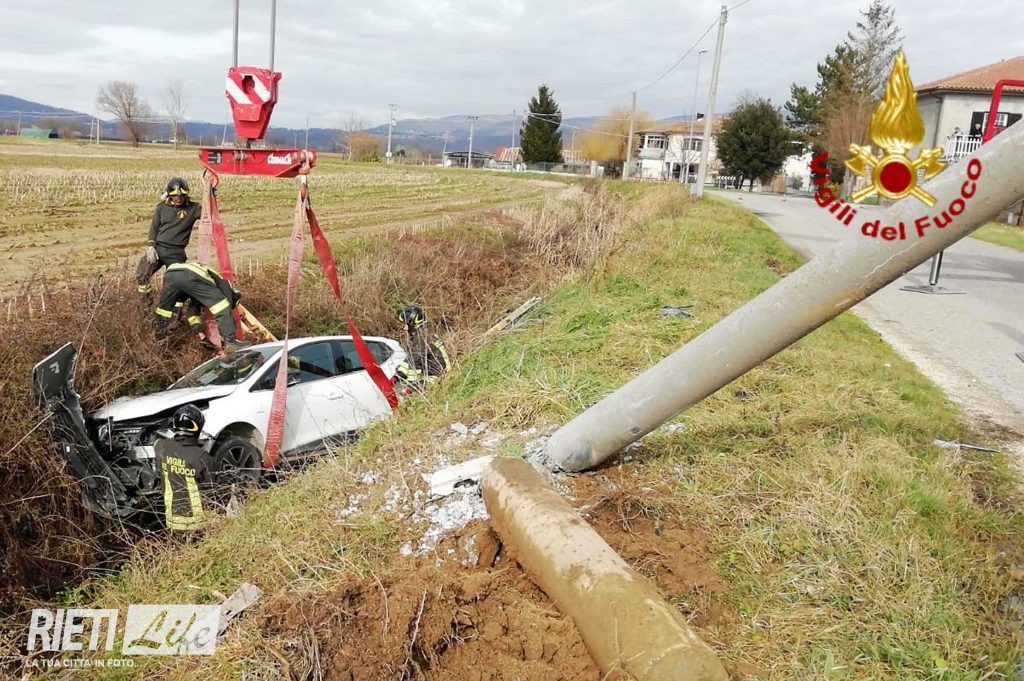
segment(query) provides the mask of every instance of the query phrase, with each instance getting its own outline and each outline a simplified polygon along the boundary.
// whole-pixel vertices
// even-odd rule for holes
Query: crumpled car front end
[[[73,473],[82,482],[87,506],[99,514],[111,518],[124,518],[138,512],[141,508],[138,479],[105,458],[98,450],[91,436],[81,409],[80,397],[74,390],[74,374],[77,351],[70,342],[39,363],[33,369],[33,386],[37,404],[51,414],[51,429]]]

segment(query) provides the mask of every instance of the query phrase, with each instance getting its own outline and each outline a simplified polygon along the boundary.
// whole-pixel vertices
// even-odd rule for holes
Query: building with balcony
[[[981,145],[981,136],[986,128],[991,101],[996,83],[1001,80],[1024,80],[1024,56],[1018,56],[924,84],[917,88],[917,104],[925,125],[925,134],[921,147],[943,147],[945,160],[953,161],[973,153]],[[1015,123],[1024,116],[1024,87],[1004,88],[995,121],[997,131]]]
[[[637,132],[639,147],[632,175],[640,179],[681,181],[685,179],[689,182],[695,181],[702,150],[704,143],[704,120],[692,122],[676,122],[654,126]],[[716,139],[721,130],[726,116],[716,116],[713,122],[709,145],[709,170],[706,181],[711,182],[720,169],[718,160]]]

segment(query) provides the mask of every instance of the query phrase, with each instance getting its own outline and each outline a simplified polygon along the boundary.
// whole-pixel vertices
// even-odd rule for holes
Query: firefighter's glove
[[[155,246],[149,245],[145,252],[145,258],[147,262],[151,264],[155,264],[159,260],[159,256]]]

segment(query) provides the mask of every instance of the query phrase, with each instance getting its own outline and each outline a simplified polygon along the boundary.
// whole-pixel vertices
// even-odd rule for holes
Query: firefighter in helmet
[[[148,296],[152,293],[151,277],[162,268],[173,264],[186,262],[186,251],[194,226],[201,216],[202,209],[200,204],[191,201],[188,183],[180,177],[174,177],[167,183],[162,201],[155,208],[148,235],[148,245],[137,266],[136,277],[139,292]]]
[[[202,332],[201,310],[205,307],[216,320],[224,349],[229,352],[250,345],[237,339],[237,327],[233,313],[242,295],[226,280],[210,267],[194,262],[169,264],[163,280],[163,289],[160,301],[154,312],[157,332],[165,332],[179,307],[189,301],[190,308],[187,320],[190,326],[200,332],[200,337],[207,348],[214,349]]]
[[[431,377],[440,376],[450,368],[450,361],[444,344],[437,336],[432,323],[428,321],[422,307],[417,304],[411,304],[399,311],[398,318],[404,325],[408,337],[409,363],[404,363],[398,367],[399,375],[411,384]]]
[[[179,408],[174,412],[171,422],[172,437],[158,440],[154,446],[157,465],[163,484],[166,525],[169,529],[178,531],[195,529],[202,522],[204,511],[199,485],[209,483],[208,455],[198,440],[206,421],[201,409],[190,404]]]

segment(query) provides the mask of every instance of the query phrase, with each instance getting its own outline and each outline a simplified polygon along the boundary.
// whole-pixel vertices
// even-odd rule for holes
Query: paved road
[[[889,342],[972,414],[1024,434],[1024,364],[1014,353],[1024,351],[1024,253],[971,238],[964,238],[945,252],[939,285],[964,295],[931,295],[901,291],[900,286],[928,284],[929,264],[925,263],[852,308]],[[774,195],[720,193],[754,212],[805,257],[811,258],[843,239],[867,238],[852,230],[846,230],[808,198],[792,197],[785,201]],[[882,210],[867,206],[858,208],[858,216]]]

